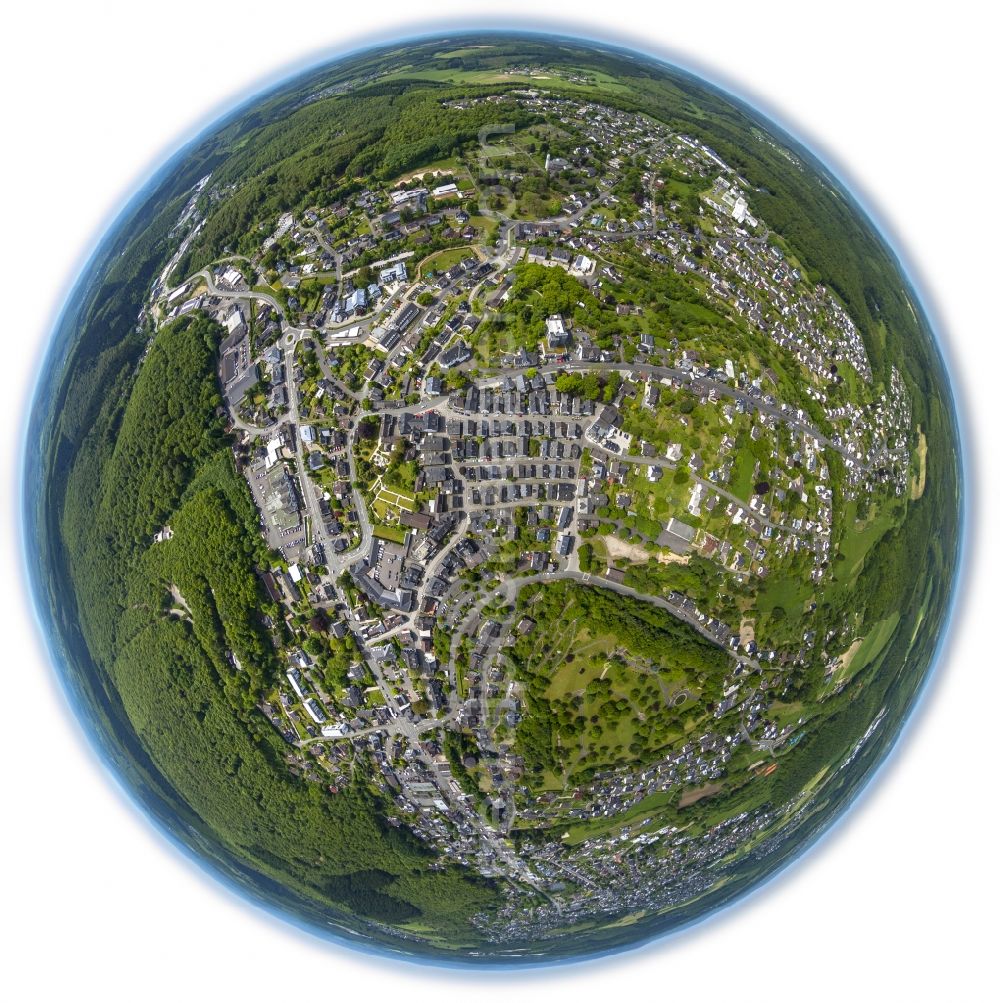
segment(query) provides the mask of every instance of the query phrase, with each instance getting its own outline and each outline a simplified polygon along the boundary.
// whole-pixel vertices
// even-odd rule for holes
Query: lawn
[[[371,508],[377,519],[387,524],[397,521],[402,511],[413,512],[417,507],[415,499],[412,493],[382,485],[379,489],[375,497],[370,503]]]
[[[407,531],[398,526],[391,526],[375,523],[373,523],[373,535],[377,538],[398,543],[404,543]]]
[[[550,682],[546,695],[553,699],[564,699],[573,691],[583,688],[604,670],[607,656],[615,647],[615,638],[607,633],[592,636],[585,626],[574,632],[575,623],[557,636],[555,643],[566,646],[566,651],[561,646],[554,653],[561,656],[561,660],[552,664]]]
[[[781,607],[792,617],[800,613],[804,604],[813,591],[812,585],[807,582],[802,582],[793,577],[785,575],[776,575],[768,579],[758,596],[756,606],[762,612],[770,614],[776,607]]]
[[[749,448],[740,451],[737,455],[734,463],[730,488],[731,492],[743,500],[748,502],[753,488],[753,476],[755,465],[755,457]]]
[[[686,520],[685,508],[692,486],[691,482],[679,485],[674,482],[674,469],[663,467],[663,475],[659,481],[652,482],[647,479],[645,466],[636,466],[628,486],[635,492],[637,504],[640,498],[645,497],[647,504],[647,512],[650,517],[664,522],[673,516]]]
[[[864,557],[885,533],[897,523],[895,507],[892,503],[885,503],[880,506],[864,521],[856,521],[856,502],[851,501],[844,507],[844,520],[845,530],[840,546],[840,552],[843,556],[847,571],[846,575],[838,574],[837,578],[851,583],[860,571]]]
[[[881,652],[889,642],[896,631],[900,618],[898,610],[890,616],[876,623],[855,653],[848,667],[851,677],[872,662]]]
[[[471,245],[464,245],[460,247],[450,248],[433,253],[419,263],[418,270],[419,276],[424,279],[431,271],[438,272],[446,271],[473,253]]]

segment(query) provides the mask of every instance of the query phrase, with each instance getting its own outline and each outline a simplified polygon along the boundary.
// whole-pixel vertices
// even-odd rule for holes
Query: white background
[[[22,412],[55,307],[124,197],[177,145],[243,95],[328,52],[433,27],[482,24],[492,11],[525,26],[542,5],[523,1],[347,4],[263,1],[65,4],[40,0],[4,12],[1,67],[6,118],[0,167],[4,419],[1,607],[4,619],[2,884],[4,987],[8,999],[285,999],[415,992],[440,999],[604,999],[627,988],[669,998],[964,999],[990,996],[988,969],[996,933],[995,807],[997,674],[996,629],[997,517],[984,509],[996,499],[997,348],[998,248],[995,28],[974,2],[954,2],[929,10],[915,4],[773,2],[656,4],[549,0],[549,25],[656,50],[749,97],[822,152],[863,195],[901,248],[939,323],[962,405],[974,502],[965,590],[946,658],[896,754],[850,816],[811,854],[750,900],[683,935],[618,959],[536,974],[458,975],[371,959],[309,938],[251,909],[180,857],[126,801],[83,742],[43,657],[23,588],[14,500]]]

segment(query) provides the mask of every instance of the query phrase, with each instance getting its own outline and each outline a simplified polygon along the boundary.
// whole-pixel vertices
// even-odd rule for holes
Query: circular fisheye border
[[[151,167],[89,239],[68,281],[56,296],[37,355],[35,383],[27,389],[22,422],[16,506],[23,573],[29,584],[35,634],[74,730],[85,735],[87,748],[134,810],[183,858],[234,895],[280,923],[281,929],[295,928],[324,943],[350,949],[352,954],[404,962],[441,971],[536,970],[608,961],[662,945],[777,884],[804,856],[830,837],[872,789],[926,707],[929,692],[956,624],[958,600],[969,575],[967,543],[970,523],[976,515],[969,469],[970,431],[947,339],[941,335],[945,326],[914,265],[906,259],[895,232],[845,166],[804,128],[788,123],[779,109],[741,83],[727,80],[717,68],[702,65],[689,54],[670,50],[623,31],[600,28],[601,38],[587,33],[597,25],[581,26],[552,18],[498,18],[463,20],[424,18],[352,37],[344,43],[313,52],[302,61],[264,75],[238,95],[231,96],[203,115],[186,135],[178,137],[151,158]],[[568,958],[501,961],[433,958],[372,944],[360,934],[347,936],[300,919],[242,885],[192,849],[148,812],[138,791],[128,786],[107,757],[96,722],[78,704],[54,623],[48,623],[43,604],[44,583],[29,551],[38,527],[33,523],[29,436],[44,418],[42,393],[66,361],[68,345],[60,337],[68,308],[105,241],[117,232],[132,210],[143,202],[151,189],[185,157],[189,149],[244,109],[326,65],[383,47],[487,33],[514,35],[609,48],[623,55],[639,55],[687,74],[763,120],[788,143],[808,155],[814,168],[821,168],[880,237],[898,266],[940,357],[957,444],[958,526],[956,564],[947,608],[928,667],[897,732],[860,786],[817,831],[761,880],[743,890],[736,897],[669,931],[654,932],[625,945]]]

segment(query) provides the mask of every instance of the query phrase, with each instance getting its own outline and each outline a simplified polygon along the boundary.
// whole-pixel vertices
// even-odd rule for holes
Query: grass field
[[[444,272],[473,253],[471,245],[464,245],[460,247],[449,248],[430,255],[421,262],[418,267],[419,276],[423,278],[432,272]]]
[[[843,554],[847,571],[846,580],[853,580],[861,569],[862,562],[866,554],[897,521],[896,507],[890,503],[885,503],[877,508],[865,521],[856,520],[856,502],[849,502],[845,507],[845,525],[847,529],[841,542],[840,552]]]
[[[483,46],[472,46],[446,51],[438,52],[434,54],[434,58],[439,59],[446,59],[459,58],[481,54],[485,50],[489,50],[489,46],[481,45]]]
[[[373,535],[377,538],[398,543],[403,543],[406,535],[406,531],[398,526],[390,526],[381,524],[373,523]]]
[[[743,449],[737,456],[734,464],[730,489],[733,493],[743,500],[748,502],[753,488],[753,476],[755,465],[755,458],[749,449]]]
[[[678,802],[678,808],[684,808],[696,803],[704,798],[710,797],[717,793],[722,789],[722,785],[717,783],[709,783],[697,788],[690,788],[685,791]]]
[[[844,667],[851,677],[873,661],[881,652],[891,639],[898,625],[901,615],[897,612],[878,622],[864,639],[854,654],[849,664]]]
[[[760,611],[769,614],[777,607],[783,607],[790,615],[799,612],[813,590],[811,585],[786,576],[776,576],[769,580],[759,594],[756,605]]]
[[[571,81],[557,74],[537,74],[505,73],[490,69],[478,70],[468,70],[455,68],[427,69],[404,68],[381,78],[384,82],[399,79],[412,79],[429,80],[454,84],[480,84],[513,83],[536,84],[544,83],[546,87],[585,92],[590,95],[596,90],[625,94],[631,93],[633,88],[604,73],[588,71],[588,81]]]

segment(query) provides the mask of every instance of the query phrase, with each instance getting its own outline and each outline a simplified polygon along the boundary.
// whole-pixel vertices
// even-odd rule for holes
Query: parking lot
[[[305,527],[300,518],[298,525],[284,528],[274,525],[266,515],[262,515],[260,521],[268,546],[279,551],[291,562],[298,560],[305,549]],[[259,512],[266,513],[269,488],[268,473],[262,460],[247,467],[245,471],[248,484]]]

